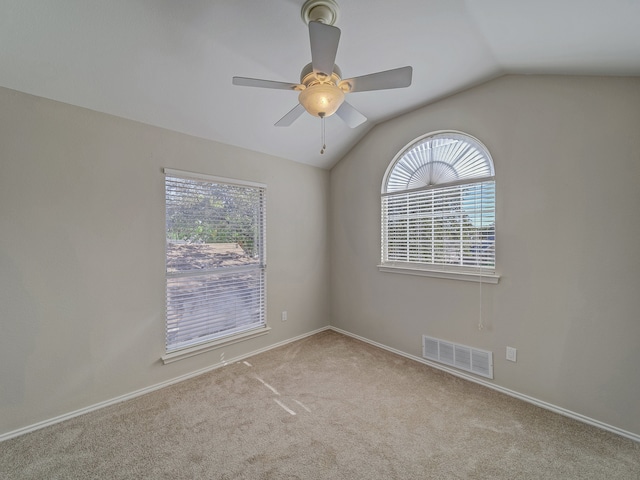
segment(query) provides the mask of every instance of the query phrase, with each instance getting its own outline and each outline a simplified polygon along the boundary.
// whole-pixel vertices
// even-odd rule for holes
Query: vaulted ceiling
[[[363,125],[351,130],[336,115],[326,119],[327,151],[322,156],[320,120],[305,114],[289,127],[274,127],[274,123],[298,103],[296,92],[232,86],[231,79],[234,75],[297,83],[303,66],[311,61],[307,27],[300,17],[303,0],[1,0],[0,5],[0,86],[329,169],[376,124],[497,76],[508,73],[612,75],[640,76],[640,0],[393,0],[338,0],[340,11],[336,25],[342,32],[336,60],[346,78],[412,64],[414,81],[409,88],[348,94],[348,101],[369,119]]]

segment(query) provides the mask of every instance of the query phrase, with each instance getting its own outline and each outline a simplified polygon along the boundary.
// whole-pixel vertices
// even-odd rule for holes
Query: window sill
[[[160,358],[165,365],[183,359],[213,350],[221,347],[267,334],[272,328],[265,326],[260,328],[225,337],[205,343],[188,347],[168,353]]]
[[[442,278],[456,280],[475,282],[481,282],[487,284],[498,284],[501,275],[494,273],[480,273],[465,271],[449,271],[422,268],[402,266],[392,265],[378,265],[379,271],[387,273],[393,273],[436,278]]]

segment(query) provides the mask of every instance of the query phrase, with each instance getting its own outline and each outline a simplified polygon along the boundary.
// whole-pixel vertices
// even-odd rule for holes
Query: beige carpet
[[[469,479],[640,479],[640,444],[566,418],[333,332],[325,332],[225,367],[174,386],[25,435],[0,444],[0,479]]]

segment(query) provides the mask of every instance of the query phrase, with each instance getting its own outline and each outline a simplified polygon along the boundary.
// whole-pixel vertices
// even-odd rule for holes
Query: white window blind
[[[165,180],[166,206],[166,347],[167,353],[265,326],[265,187],[252,184],[243,184],[230,180],[192,177],[169,170]]]
[[[391,164],[383,181],[382,198],[382,266],[410,266],[414,268],[495,272],[495,186],[493,164],[488,152],[478,140],[459,132],[439,132],[421,137],[400,152]]]
[[[495,262],[495,236],[494,221],[495,185],[493,181],[392,194],[383,197],[383,258],[386,263],[404,262],[445,266],[452,265],[463,267],[482,267],[493,270]]]

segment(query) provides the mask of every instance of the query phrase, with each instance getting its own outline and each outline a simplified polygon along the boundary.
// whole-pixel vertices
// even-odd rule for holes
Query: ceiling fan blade
[[[364,115],[352,106],[352,105],[345,101],[338,109],[336,113],[350,128],[354,128],[364,123],[367,119]]]
[[[315,21],[309,21],[309,30],[313,70],[317,73],[322,73],[329,76],[333,73],[340,36],[340,30],[336,27]]]
[[[342,80],[339,85],[342,88],[347,85],[347,92],[357,92],[407,87],[411,85],[412,77],[412,66],[407,66],[399,68],[370,74],[358,77]]]
[[[266,88],[276,89],[293,90],[297,90],[300,88],[300,84],[294,84],[290,83],[266,80],[242,77],[236,77],[234,76],[232,80],[233,85]]]
[[[298,104],[290,111],[279,120],[275,125],[279,127],[285,127],[289,126],[298,118],[305,112],[305,108],[300,104]]]

